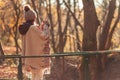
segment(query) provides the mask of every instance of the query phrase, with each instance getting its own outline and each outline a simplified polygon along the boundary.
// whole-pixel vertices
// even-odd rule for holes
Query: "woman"
[[[22,36],[22,47],[23,45],[22,51],[23,55],[28,56],[37,55],[35,56],[42,54],[48,54],[50,53],[49,42],[49,35],[44,32],[43,28],[45,24],[42,23],[40,27],[39,25],[35,23],[35,21],[37,17],[35,11],[32,9],[31,8],[29,5],[26,5],[24,8],[25,23],[21,24],[19,27],[19,31]],[[40,80],[40,77],[41,79],[43,75],[43,71],[45,68],[49,68],[49,59],[47,58],[27,58],[22,62],[24,62],[26,69],[27,69],[31,68],[32,76],[32,80]],[[47,26],[49,26],[48,24]]]

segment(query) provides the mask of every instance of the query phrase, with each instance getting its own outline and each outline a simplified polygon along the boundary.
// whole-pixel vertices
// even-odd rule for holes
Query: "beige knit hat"
[[[31,6],[27,4],[27,5],[24,6],[24,12],[25,20],[27,21],[31,20],[35,20],[37,17],[37,15],[35,11],[30,7]]]

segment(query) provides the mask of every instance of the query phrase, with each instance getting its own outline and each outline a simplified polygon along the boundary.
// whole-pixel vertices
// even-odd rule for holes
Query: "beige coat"
[[[28,56],[36,55],[45,54],[49,54],[50,51],[49,46],[49,38],[48,40],[49,35],[43,34],[45,33],[36,26],[37,25],[34,25],[30,26],[30,27],[26,34],[22,36],[23,49],[22,47],[23,51],[23,55]],[[49,66],[49,61],[48,57],[46,58],[25,58],[24,61],[25,65],[28,66],[35,68],[44,68]]]

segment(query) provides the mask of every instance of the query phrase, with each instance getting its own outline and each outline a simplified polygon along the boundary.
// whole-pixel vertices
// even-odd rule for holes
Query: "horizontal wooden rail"
[[[17,55],[6,55],[0,56],[0,58],[33,58],[46,57],[56,57],[69,56],[77,56],[84,55],[82,56],[87,55],[94,55],[105,54],[109,54],[114,52],[115,53],[120,53],[120,50],[107,50],[105,51],[87,51],[73,52],[67,52],[61,53],[47,54],[33,55],[29,56]]]
[[[120,50],[106,50],[104,51],[87,51],[73,52],[66,52],[62,53],[64,52],[60,53],[48,54],[32,55],[30,56],[16,55],[6,55],[0,56],[0,58],[5,58],[3,59],[10,58],[19,58],[18,73],[18,80],[23,80],[22,65],[22,58],[33,58],[48,57],[57,57],[72,56],[81,56],[81,54],[84,58],[85,72],[86,79],[84,80],[90,80],[89,77],[91,76],[89,76],[88,61],[88,57],[86,56],[90,55],[88,56],[93,55],[107,54],[116,53],[120,53]]]

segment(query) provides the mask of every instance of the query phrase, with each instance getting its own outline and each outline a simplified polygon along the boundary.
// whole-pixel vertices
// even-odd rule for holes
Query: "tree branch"
[[[82,25],[77,19],[74,14],[69,7],[65,1],[66,0],[63,0],[64,3],[72,15],[76,22],[81,28],[81,30],[83,30],[83,26]]]

